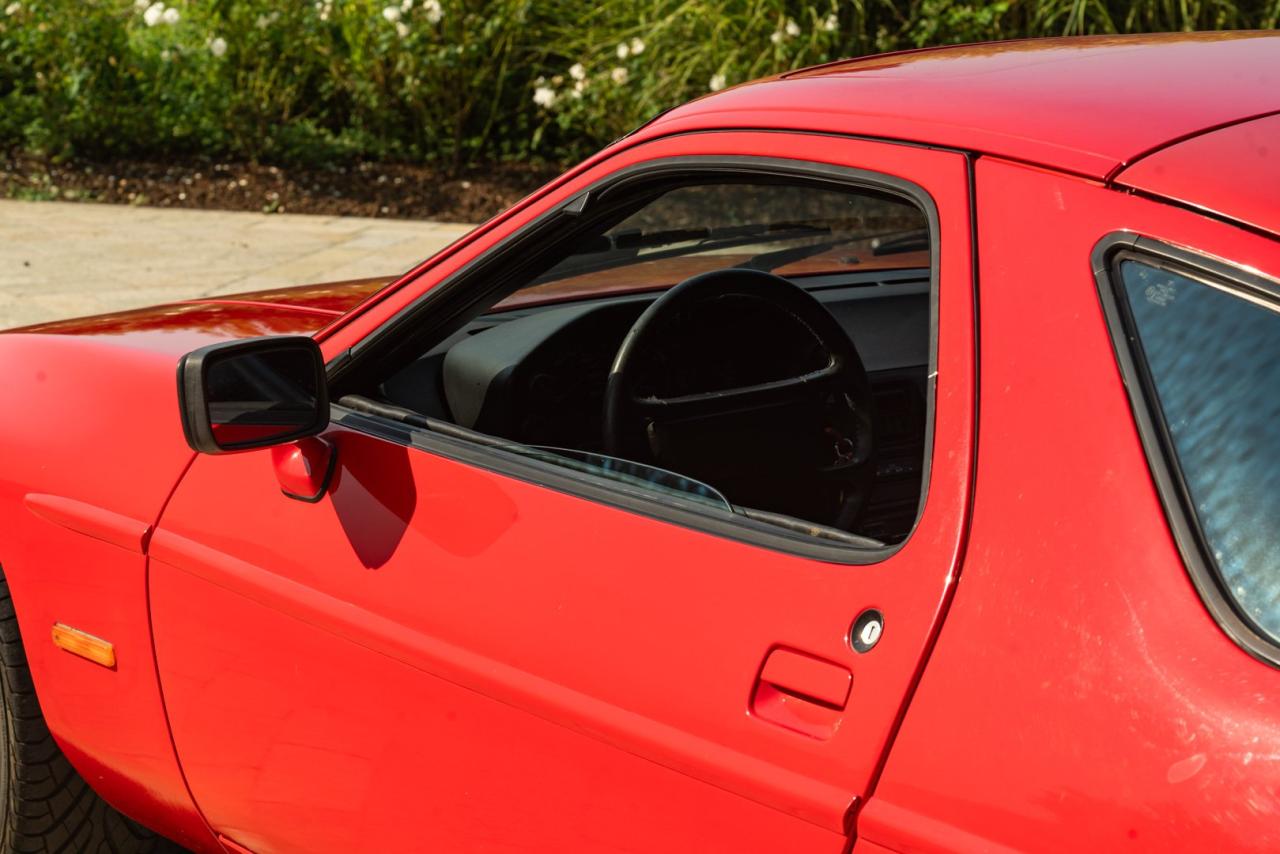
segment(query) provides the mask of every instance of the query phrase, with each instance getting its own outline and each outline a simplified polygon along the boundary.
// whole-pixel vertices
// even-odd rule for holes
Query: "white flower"
[[[722,73],[717,73],[712,76],[709,82],[709,90],[713,92],[722,90],[727,84],[726,76]]]
[[[624,84],[627,82],[629,75],[627,69],[624,67],[619,66],[613,68],[610,73],[610,77],[615,84],[620,85]]]
[[[382,15],[387,22],[394,23],[400,20],[401,16],[401,11],[398,7],[392,6],[387,6],[382,11]]]
[[[162,19],[166,24],[173,25],[177,23],[180,19],[180,13],[176,8],[170,7],[164,9]]]
[[[414,4],[413,0],[404,0],[401,4],[401,8],[402,12],[408,13],[412,9]]]
[[[792,19],[788,18],[784,28],[787,36],[793,38],[799,36],[801,32],[799,25]]]
[[[146,9],[151,4],[150,0],[135,0],[134,6],[137,10],[141,11]],[[16,3],[11,5],[17,5]]]
[[[780,31],[776,31],[770,34],[770,40],[772,44],[778,44],[782,41],[783,37],[783,33]]]
[[[839,25],[838,16],[834,13],[832,13],[825,18],[822,27],[826,32],[832,32],[837,30]]]
[[[216,57],[222,57],[226,53],[228,45],[225,39],[221,37],[214,37],[209,43],[209,48],[212,54]]]
[[[407,37],[410,33],[410,29],[403,21],[397,21],[395,24],[397,35],[402,39]]]
[[[630,53],[630,49],[627,43],[620,43],[616,49],[616,54],[619,59],[626,59]]]
[[[544,86],[540,86],[535,89],[533,97],[535,104],[546,109],[553,107],[557,100],[556,92],[551,88]]]
[[[443,9],[440,0],[424,0],[422,7],[425,17],[430,24],[436,24],[440,22],[443,16]]]
[[[21,2],[11,2],[5,9],[5,16],[12,16],[18,13],[21,9]]]
[[[588,82],[584,79],[576,81],[571,90],[571,96],[575,99],[581,99],[588,86]]]
[[[166,62],[170,61],[172,55],[169,49],[165,49],[160,52],[160,57],[162,61]]]
[[[646,45],[644,41],[637,37],[630,40],[630,51],[632,55],[637,55],[641,54],[645,51]]]
[[[569,74],[571,78],[577,81],[583,81],[586,76],[586,71],[584,65],[581,63],[576,63],[569,68]]]
[[[146,26],[153,27],[160,22],[165,11],[163,3],[158,2],[149,6],[143,13],[143,18]]]

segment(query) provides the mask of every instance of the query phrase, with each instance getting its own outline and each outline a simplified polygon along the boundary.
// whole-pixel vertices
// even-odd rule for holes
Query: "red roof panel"
[[[673,110],[645,129],[645,136],[712,126],[775,127],[869,135],[978,151],[1035,163],[1101,179],[1154,148],[1205,129],[1280,109],[1280,33],[1235,32],[1026,40],[905,52],[831,64],[728,89]]]
[[[1272,115],[1198,136],[1161,150],[1125,169],[1116,178],[1117,184],[1183,203],[1280,236],[1280,115]]]

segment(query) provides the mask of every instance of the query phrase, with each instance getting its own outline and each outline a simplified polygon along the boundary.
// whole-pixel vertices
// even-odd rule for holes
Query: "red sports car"
[[[900,53],[803,70],[715,94],[662,115],[401,277],[181,303],[0,334],[0,686],[4,707],[0,788],[4,851],[121,850],[177,843],[198,851],[666,852],[1219,851],[1280,850],[1280,35],[1243,33],[1019,42]]]

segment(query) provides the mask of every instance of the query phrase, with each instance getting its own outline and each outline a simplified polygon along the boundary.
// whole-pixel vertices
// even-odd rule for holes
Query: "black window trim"
[[[634,495],[606,479],[515,456],[487,446],[403,425],[332,403],[332,421],[347,428],[578,497],[739,542],[835,564],[870,565],[889,559],[912,539],[927,504],[933,468],[938,352],[940,239],[939,214],[933,197],[920,185],[898,177],[852,167],[767,156],[741,155],[681,155],[646,161],[618,169],[537,217],[396,313],[376,331],[330,364],[331,401],[340,399],[346,383],[363,361],[379,357],[379,344],[409,326],[422,322],[437,340],[461,326],[477,303],[489,304],[503,294],[502,284],[521,277],[525,268],[520,265],[521,249],[545,244],[547,235],[580,218],[594,202],[635,183],[684,177],[750,177],[824,185],[846,191],[862,188],[903,198],[924,211],[930,232],[930,317],[921,495],[911,530],[902,542],[878,548],[825,541],[735,514],[730,518],[690,502],[671,501],[667,496]]]
[[[1203,532],[1168,429],[1158,405],[1156,390],[1125,295],[1118,265],[1125,260],[1138,261],[1273,309],[1280,309],[1280,283],[1206,255],[1123,230],[1103,237],[1092,253],[1092,267],[1111,338],[1137,428],[1170,529],[1191,580],[1207,610],[1227,636],[1251,656],[1274,667],[1280,667],[1280,646],[1251,620],[1228,589]]]

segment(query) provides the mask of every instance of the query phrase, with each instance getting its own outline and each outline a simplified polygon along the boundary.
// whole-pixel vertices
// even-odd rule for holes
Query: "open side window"
[[[927,194],[907,182],[848,169],[757,158],[684,158],[623,172],[569,201],[552,227],[534,225],[491,255],[509,264],[480,263],[432,297],[438,304],[464,286],[474,297],[448,313],[423,311],[398,323],[337,386],[334,396],[367,429],[370,419],[391,420],[420,439],[468,443],[468,460],[504,470],[516,461],[529,478],[653,513],[718,517],[738,534],[769,530],[795,542],[816,540],[881,552],[905,541],[917,519],[927,478],[933,383],[937,218]]]

